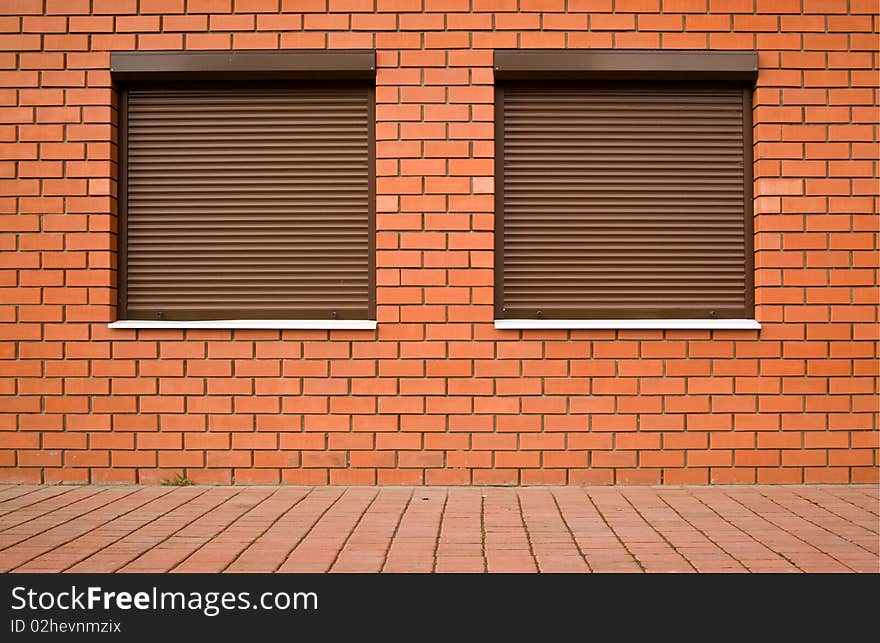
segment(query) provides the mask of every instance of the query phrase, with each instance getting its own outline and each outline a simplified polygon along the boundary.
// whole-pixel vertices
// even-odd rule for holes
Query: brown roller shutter
[[[373,317],[372,230],[373,226],[372,89],[367,83],[347,82],[321,85],[291,82],[272,85],[132,87],[123,92],[122,200],[120,318],[177,320],[285,318],[366,319]]]
[[[718,86],[578,83],[558,82],[554,84],[508,83],[498,88],[497,117],[498,155],[496,309],[497,318],[739,318],[752,316],[751,219],[751,91],[736,85]]]

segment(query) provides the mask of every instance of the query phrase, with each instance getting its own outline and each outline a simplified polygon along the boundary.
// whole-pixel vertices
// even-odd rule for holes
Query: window
[[[751,87],[756,71],[756,56],[748,52],[719,53],[586,51],[513,51],[496,53],[496,166],[496,320],[668,319],[744,319],[753,317],[751,149]]]
[[[111,61],[114,79],[120,86],[120,159],[118,319],[163,322],[227,320],[312,320],[316,323],[375,319],[374,282],[373,52],[116,53]]]

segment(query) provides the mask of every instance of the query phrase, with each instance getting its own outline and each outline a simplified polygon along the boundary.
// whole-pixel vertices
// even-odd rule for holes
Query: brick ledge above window
[[[691,330],[706,329],[713,330],[761,330],[761,323],[752,319],[568,319],[495,319],[494,324],[495,328],[500,330],[531,329],[636,329]]]
[[[108,328],[119,329],[280,329],[315,330],[374,330],[377,326],[377,320],[333,320],[311,319],[298,320],[292,319],[244,319],[240,320],[196,320],[190,321],[120,320],[108,324]]]

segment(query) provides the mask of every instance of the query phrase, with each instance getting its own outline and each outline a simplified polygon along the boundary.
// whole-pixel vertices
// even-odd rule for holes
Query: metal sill
[[[312,330],[375,330],[378,322],[374,320],[307,320],[285,319],[245,319],[243,320],[209,320],[175,321],[131,320],[121,320],[107,324],[109,328],[118,329],[289,329]]]
[[[758,321],[751,319],[572,319],[568,320],[506,319],[495,319],[494,324],[496,329],[504,330],[525,329],[644,329],[695,330],[758,330],[762,327]]]

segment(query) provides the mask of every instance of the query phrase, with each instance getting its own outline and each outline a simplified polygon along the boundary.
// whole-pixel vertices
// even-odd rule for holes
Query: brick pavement
[[[552,572],[880,572],[880,502],[876,485],[828,486],[582,487],[244,487],[64,486],[0,485],[0,571],[32,572]]]

